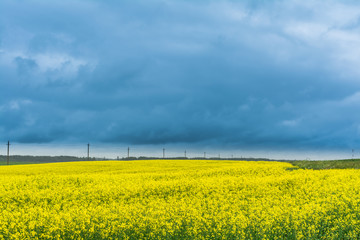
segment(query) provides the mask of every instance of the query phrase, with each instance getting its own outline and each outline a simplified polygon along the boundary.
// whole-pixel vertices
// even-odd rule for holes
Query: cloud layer
[[[180,143],[206,145],[293,148],[299,147],[332,148],[356,147],[360,142],[360,69],[360,4],[355,1],[302,1],[298,0],[258,2],[214,1],[177,1],[167,0],[98,2],[94,1],[15,1],[5,0],[0,2],[0,139],[28,143],[67,141],[75,142],[92,141],[133,144],[161,144]]]

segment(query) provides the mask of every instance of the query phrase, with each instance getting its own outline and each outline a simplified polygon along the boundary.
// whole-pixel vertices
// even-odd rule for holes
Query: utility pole
[[[163,158],[165,158],[165,148],[163,148]]]
[[[206,158],[206,152],[204,152],[204,158]]]
[[[130,148],[128,146],[127,153],[127,158],[129,158],[129,156]]]
[[[187,157],[186,154],[187,153],[185,149],[184,155],[185,153],[185,159]]]
[[[7,165],[9,165],[9,151],[10,143],[8,140],[7,147]]]
[[[88,142],[87,147],[87,156],[88,162],[90,159],[89,151],[90,149],[90,145]]]

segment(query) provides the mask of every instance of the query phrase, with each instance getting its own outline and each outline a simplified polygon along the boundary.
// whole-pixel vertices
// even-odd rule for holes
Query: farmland
[[[197,160],[151,160],[146,161],[109,161],[75,162],[5,166],[0,166],[0,239],[360,239],[360,170],[354,169],[313,170],[297,168],[289,163],[281,162],[260,162]]]

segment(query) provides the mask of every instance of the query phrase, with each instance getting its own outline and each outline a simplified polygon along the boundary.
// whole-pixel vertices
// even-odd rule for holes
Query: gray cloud
[[[358,37],[360,5],[355,2],[285,1],[236,3],[231,1],[215,2],[164,1],[156,0],[144,2],[130,1],[111,1],[104,3],[89,1],[54,1],[50,3],[35,1],[5,1],[0,2],[0,84],[2,91],[0,99],[0,139],[5,140],[9,138],[21,142],[81,141],[93,141],[146,144],[187,143],[205,145],[271,147],[285,148],[304,147],[317,147],[330,148],[355,146],[358,142],[360,125],[357,98],[360,86],[357,80],[360,74],[358,70],[360,37]]]

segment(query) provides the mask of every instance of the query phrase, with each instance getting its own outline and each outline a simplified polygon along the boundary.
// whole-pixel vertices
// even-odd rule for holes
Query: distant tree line
[[[173,160],[177,159],[182,160],[190,159],[197,160],[224,160],[247,161],[271,161],[270,159],[264,158],[214,158],[208,157],[210,158],[196,157],[192,158],[182,157],[173,157],[169,158],[149,157],[144,156],[136,157],[126,157],[114,159],[105,158],[98,158],[92,157],[88,159],[87,157],[63,156],[42,156],[20,155],[10,155],[10,165],[19,164],[47,163],[62,162],[86,161],[113,160],[127,161],[138,160],[164,159],[165,160]],[[0,165],[5,165],[7,160],[7,155],[0,155]]]

